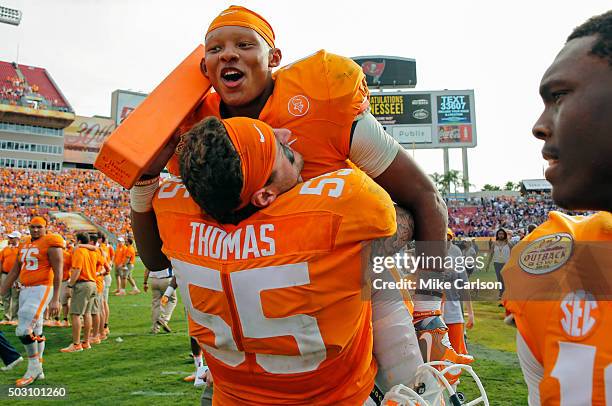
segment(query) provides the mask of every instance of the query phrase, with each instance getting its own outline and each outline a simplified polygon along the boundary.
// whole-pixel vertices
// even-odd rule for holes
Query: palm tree
[[[485,184],[483,188],[482,187],[482,191],[499,191],[502,189],[498,186],[497,186],[489,184]]]
[[[443,181],[443,176],[436,172],[433,172],[435,173],[429,175],[433,182],[436,187],[440,193],[440,194],[444,195],[445,189]]]
[[[505,184],[504,189],[504,190],[509,191],[515,190],[516,185],[511,181],[509,181]]]
[[[454,193],[456,198],[457,186],[462,184],[463,182],[462,176],[460,171],[456,170],[450,170],[443,175],[443,181],[445,186],[445,190],[450,191],[450,186],[453,185]]]

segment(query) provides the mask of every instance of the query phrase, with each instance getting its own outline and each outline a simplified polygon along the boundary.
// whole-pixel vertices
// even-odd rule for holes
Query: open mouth
[[[237,69],[233,68],[224,68],[221,72],[221,78],[224,83],[225,84],[230,87],[237,86],[244,77],[244,73]]]

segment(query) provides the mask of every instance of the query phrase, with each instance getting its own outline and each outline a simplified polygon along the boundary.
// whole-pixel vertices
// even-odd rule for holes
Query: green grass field
[[[45,379],[33,385],[65,386],[68,394],[66,400],[52,402],[53,404],[86,405],[151,405],[190,405],[199,404],[200,391],[181,379],[193,371],[193,363],[190,357],[186,318],[180,299],[171,321],[172,333],[151,334],[150,293],[132,296],[110,297],[111,317],[109,339],[89,350],[70,354],[60,353],[59,349],[71,343],[71,328],[45,327],[44,331],[47,338],[45,354]],[[468,332],[468,348],[477,359],[474,366],[488,393],[492,405],[526,405],[526,389],[515,353],[514,329],[503,324],[503,310],[494,303],[477,302],[475,306],[476,326]],[[10,385],[26,371],[26,361],[14,370],[0,374],[0,385]],[[14,326],[0,326],[11,343],[23,354],[23,347],[14,334]],[[462,378],[460,389],[470,396],[476,393],[469,380]],[[16,401],[11,399],[9,404],[28,405],[49,402],[42,400],[30,400]],[[142,286],[143,266],[139,263],[135,270],[137,283]],[[480,272],[481,279],[494,280],[494,272]],[[0,398],[1,404],[7,398]],[[6,386],[1,390],[6,393]]]

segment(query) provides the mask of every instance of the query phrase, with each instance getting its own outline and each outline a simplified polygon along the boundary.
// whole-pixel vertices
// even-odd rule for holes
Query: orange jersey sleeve
[[[80,271],[79,277],[76,279],[79,281],[95,281],[95,267],[94,262],[89,250],[85,248],[79,247],[74,252],[72,258],[72,269],[79,269]]]
[[[309,179],[347,166],[345,161],[349,158],[351,131],[354,119],[369,106],[369,92],[363,71],[352,59],[321,51],[280,69],[274,73],[275,84],[273,93],[268,100],[258,118],[275,128],[286,128],[292,131],[291,146],[304,156],[303,179]],[[220,117],[220,96],[212,89],[196,110],[178,129],[178,133],[184,133],[203,118],[209,116]],[[179,175],[178,162],[175,155],[167,167],[175,175]]]
[[[513,249],[510,260],[503,270],[503,275],[506,286],[504,297],[506,308],[514,314],[517,327],[531,352],[543,369],[543,375],[539,387],[541,403],[547,405],[580,404],[605,404],[612,390],[609,378],[612,365],[612,341],[609,336],[612,329],[612,250],[612,213],[600,212],[589,217],[572,216],[551,212],[547,221],[535,230]]]
[[[13,267],[17,259],[19,248],[15,247],[7,246],[0,253],[0,257],[2,260],[2,273],[9,273]]]
[[[20,281],[24,286],[47,285],[53,284],[53,271],[48,256],[48,250],[51,248],[64,248],[65,244],[64,240],[59,234],[46,234],[34,241],[29,240],[21,244],[19,248],[19,257],[21,265],[20,276]]]
[[[394,210],[390,198],[360,170],[343,170],[317,178],[314,182],[301,184],[277,199],[274,204],[235,226],[221,226],[207,217],[188,195],[179,180],[172,180],[162,184],[153,202],[165,254],[171,259],[177,282],[188,311],[190,335],[196,337],[204,349],[207,363],[215,377],[215,402],[222,404],[252,404],[257,405],[288,404],[303,405],[320,404],[349,405],[362,404],[372,389],[376,368],[372,353],[371,309],[369,299],[362,294],[364,266],[362,253],[364,241],[391,235],[395,230]],[[363,202],[368,209],[378,212],[365,215],[356,202]]]

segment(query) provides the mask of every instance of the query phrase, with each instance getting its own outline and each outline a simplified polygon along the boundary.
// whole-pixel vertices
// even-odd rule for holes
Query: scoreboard
[[[370,99],[371,112],[389,134],[393,136],[400,144],[407,148],[427,149],[432,148],[448,148],[475,147],[477,143],[474,90],[445,90],[443,91],[410,91],[388,92],[372,92]]]

